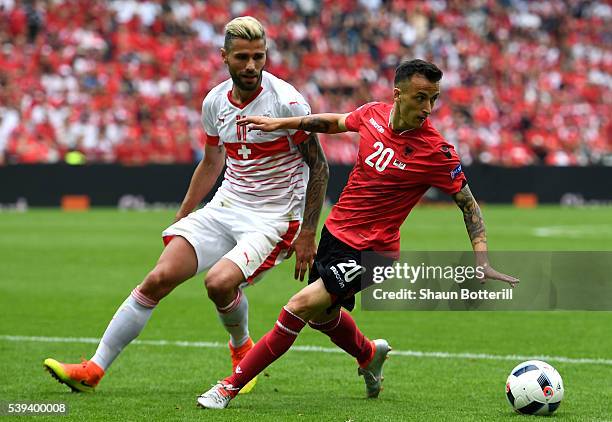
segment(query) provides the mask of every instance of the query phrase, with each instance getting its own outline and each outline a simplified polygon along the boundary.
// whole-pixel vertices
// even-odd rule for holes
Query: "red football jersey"
[[[459,158],[453,147],[433,127],[428,118],[420,128],[396,133],[388,126],[393,105],[375,102],[366,104],[349,114],[346,120],[347,130],[360,133],[360,141],[358,158],[339,200],[332,210],[325,224],[333,235],[347,244],[359,250],[371,250],[379,252],[398,251],[400,237],[399,228],[415,205],[432,185],[451,195],[457,193],[467,182],[461,167]]]

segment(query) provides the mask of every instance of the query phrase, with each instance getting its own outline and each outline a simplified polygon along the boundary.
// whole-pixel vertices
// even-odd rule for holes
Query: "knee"
[[[309,319],[308,323],[311,328],[322,331],[326,331],[333,328],[338,325],[340,316],[340,309],[341,308],[337,307],[328,312],[323,312],[316,314]]]
[[[221,306],[225,305],[226,299],[232,300],[234,297],[239,283],[238,283],[230,276],[221,272],[210,271],[206,276],[204,282],[209,298],[218,305]]]
[[[157,266],[150,272],[148,274],[145,278],[139,289],[144,295],[154,300],[158,301],[167,295],[175,288],[178,283],[172,277],[172,273],[168,268]]]
[[[299,292],[291,298],[287,304],[286,307],[290,312],[296,315],[305,321],[309,320],[315,312],[311,298],[303,292]]]

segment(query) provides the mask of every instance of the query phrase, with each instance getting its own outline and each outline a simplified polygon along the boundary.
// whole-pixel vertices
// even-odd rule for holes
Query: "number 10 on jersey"
[[[236,125],[236,132],[238,141],[246,141],[247,137],[247,126],[240,126]],[[242,116],[240,115],[236,115],[236,121],[247,117],[246,115]]]

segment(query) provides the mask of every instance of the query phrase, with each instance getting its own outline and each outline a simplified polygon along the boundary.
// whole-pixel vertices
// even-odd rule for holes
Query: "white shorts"
[[[300,221],[282,221],[265,219],[260,215],[222,206],[217,203],[210,203],[204,207],[190,214],[169,227],[162,233],[165,243],[173,236],[182,236],[192,245],[196,253],[198,263],[197,273],[207,270],[222,258],[227,258],[236,264],[241,270],[247,282],[251,283],[263,272],[282,262],[285,258],[287,250],[298,235],[300,227]]]

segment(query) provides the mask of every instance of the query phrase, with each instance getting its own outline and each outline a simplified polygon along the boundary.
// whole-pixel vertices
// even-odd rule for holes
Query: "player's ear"
[[[228,64],[228,53],[223,46],[220,50],[223,61],[226,64]]]
[[[394,102],[395,102],[399,101],[401,92],[400,88],[396,87],[394,87],[393,90],[393,96]]]

